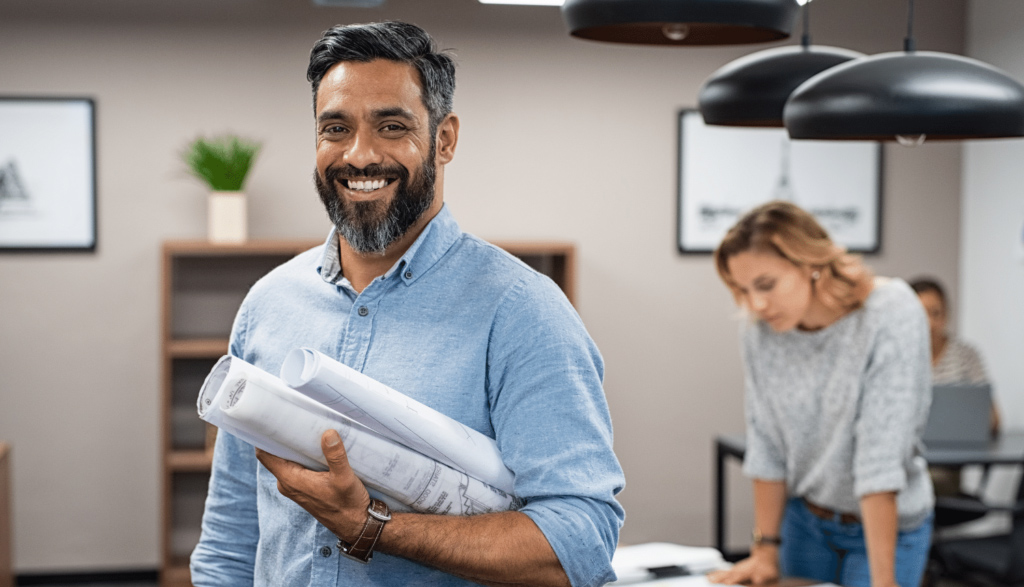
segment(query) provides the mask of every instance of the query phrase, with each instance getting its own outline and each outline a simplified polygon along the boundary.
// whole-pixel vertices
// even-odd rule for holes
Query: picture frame
[[[97,195],[95,101],[87,97],[30,97],[0,96],[0,252],[95,252],[97,245]]]
[[[855,253],[874,254],[881,251],[883,165],[882,143],[865,141],[792,141],[784,128],[760,128],[713,126],[704,124],[702,116],[696,109],[683,109],[678,114],[677,201],[677,247],[680,254],[708,254],[714,251],[726,233],[745,212],[765,202],[778,199],[791,201],[815,215],[834,241]]]

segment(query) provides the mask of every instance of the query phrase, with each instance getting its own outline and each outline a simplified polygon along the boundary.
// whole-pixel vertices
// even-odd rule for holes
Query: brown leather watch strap
[[[385,523],[392,518],[388,507],[383,501],[376,499],[371,499],[367,512],[367,519],[357,539],[351,544],[339,539],[337,546],[340,552],[344,555],[365,564],[372,559],[373,550],[382,532]]]

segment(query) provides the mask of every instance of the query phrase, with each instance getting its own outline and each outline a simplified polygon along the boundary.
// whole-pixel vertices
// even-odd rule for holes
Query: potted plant
[[[212,242],[226,242],[235,243],[244,242],[247,237],[247,212],[246,197],[243,191],[245,180],[260,149],[261,144],[232,135],[224,135],[211,138],[199,137],[188,146],[183,154],[183,158],[192,174],[207,184],[211,191],[208,197],[208,239]]]

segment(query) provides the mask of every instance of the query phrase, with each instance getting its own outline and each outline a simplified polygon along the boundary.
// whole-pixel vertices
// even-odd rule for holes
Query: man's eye
[[[387,132],[399,132],[405,129],[404,127],[398,124],[388,124],[383,126],[381,130]]]
[[[337,134],[345,131],[344,127],[339,125],[331,125],[324,128],[323,132],[327,134]]]

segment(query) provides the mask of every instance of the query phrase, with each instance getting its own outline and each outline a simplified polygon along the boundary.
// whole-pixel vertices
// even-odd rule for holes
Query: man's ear
[[[453,159],[458,139],[459,125],[459,120],[457,116],[453,114],[448,114],[443,121],[438,125],[436,139],[436,163],[439,165],[445,165]]]

